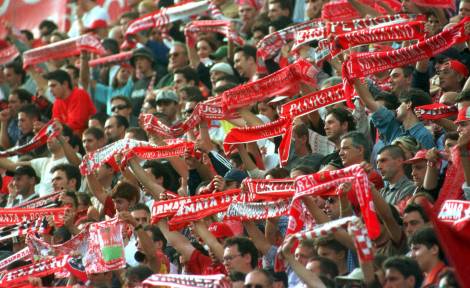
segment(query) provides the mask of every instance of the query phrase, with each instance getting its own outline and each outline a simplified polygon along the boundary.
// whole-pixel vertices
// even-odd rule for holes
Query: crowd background
[[[125,268],[86,274],[82,279],[76,273],[34,274],[18,286],[141,287],[143,281],[154,274],[208,275],[225,273],[231,287],[261,288],[282,287],[468,287],[468,283],[447,253],[445,245],[468,245],[463,243],[443,243],[429,215],[429,205],[437,201],[470,199],[470,166],[468,150],[470,139],[470,82],[469,77],[470,53],[466,42],[453,45],[450,49],[418,62],[384,71],[352,82],[356,96],[353,108],[344,101],[316,110],[294,119],[287,165],[282,165],[279,150],[282,136],[236,145],[228,152],[223,147],[225,136],[234,128],[264,125],[280,119],[280,106],[292,99],[342,83],[341,65],[355,49],[346,50],[339,56],[319,64],[314,61],[318,40],[293,48],[294,41],[286,41],[275,57],[262,62],[256,47],[264,37],[299,23],[321,18],[327,0],[212,0],[207,11],[130,35],[125,35],[133,21],[177,4],[174,0],[130,1],[128,10],[112,22],[107,11],[93,0],[73,1],[73,20],[68,31],[61,31],[53,21],[44,19],[33,32],[2,22],[8,34],[0,42],[2,50],[13,46],[20,54],[0,67],[0,145],[4,151],[36,141],[39,133],[48,127],[55,132],[41,145],[0,159],[1,188],[0,201],[2,207],[14,209],[37,198],[58,195],[52,206],[66,208],[62,226],[47,217],[47,232],[36,235],[48,244],[61,245],[76,236],[89,224],[115,218],[126,225],[123,233]],[[261,220],[223,220],[220,213],[197,220],[181,230],[169,230],[168,219],[152,217],[152,208],[157,202],[180,197],[190,197],[242,188],[245,179],[291,179],[324,171],[344,169],[355,165],[361,167],[368,175],[371,196],[380,224],[380,236],[372,240],[373,257],[358,257],[354,238],[343,228],[330,235],[299,241],[287,235],[289,215]],[[156,160],[129,159],[127,168],[121,166],[122,155],[118,153],[90,173],[81,173],[82,158],[127,138],[165,147],[167,139],[145,128],[141,114],[152,114],[163,126],[176,127],[196,111],[196,105],[260,79],[288,66],[301,58],[311,62],[317,70],[314,83],[303,84],[294,96],[277,95],[238,109],[234,118],[203,121],[179,138],[195,144],[184,155]],[[362,216],[351,183],[343,183],[325,195],[301,197],[303,216],[312,227],[353,215]],[[432,7],[434,1],[402,0],[400,12],[425,15],[425,37],[429,38],[456,25],[470,14],[470,1],[455,1],[455,9]],[[48,55],[42,63],[26,66],[22,54],[86,34],[98,38],[105,51],[101,56],[84,49],[78,54],[65,57]],[[233,36],[212,32],[196,32],[191,42],[184,30],[187,24],[197,20],[229,20],[231,32],[245,41],[244,45],[236,44]],[[365,5],[366,1],[348,0],[361,18],[376,17],[383,13],[396,14],[386,1],[376,1],[381,8]],[[0,241],[1,260],[27,248],[26,235],[18,235]],[[357,51],[389,51],[413,45],[416,40],[367,44]],[[438,103],[453,113],[427,121],[414,108]],[[3,271],[18,269],[41,259],[36,256],[11,262]],[[123,55],[114,61],[91,66],[94,60],[116,54]],[[453,194],[447,200],[441,193],[446,182],[453,182]],[[275,269],[276,257],[284,259],[286,270]],[[454,178],[448,179],[452,164],[458,168]],[[69,252],[74,261],[81,261],[79,253]],[[2,237],[12,232],[2,227]],[[75,268],[84,271],[79,262]]]

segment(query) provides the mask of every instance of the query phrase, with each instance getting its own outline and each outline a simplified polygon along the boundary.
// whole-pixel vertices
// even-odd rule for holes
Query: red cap
[[[457,60],[449,60],[448,63],[450,68],[455,71],[459,74],[463,75],[464,77],[468,77],[469,73],[469,72],[468,68],[464,64]]]
[[[90,31],[102,28],[107,28],[108,26],[107,22],[105,20],[101,19],[96,19],[98,20],[93,21],[91,25],[85,30]]]
[[[220,222],[215,222],[211,224],[208,229],[216,238],[228,238],[234,236],[234,234],[231,228],[226,223]]]
[[[422,149],[417,152],[414,157],[406,161],[403,162],[407,164],[411,164],[415,163],[419,161],[426,160],[426,155],[427,151],[426,149]]]
[[[470,106],[467,106],[460,110],[459,110],[457,118],[454,122],[454,123],[458,124],[457,123],[465,121],[470,121]]]

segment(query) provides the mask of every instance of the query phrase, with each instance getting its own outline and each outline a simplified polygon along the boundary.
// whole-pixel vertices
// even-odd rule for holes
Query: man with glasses
[[[243,237],[233,237],[226,240],[224,246],[223,263],[226,269],[229,273],[236,271],[237,272],[248,273],[252,271],[257,267],[258,263],[258,251],[253,242],[247,238]]]
[[[138,125],[138,119],[132,113],[132,106],[131,102],[127,97],[121,96],[116,96],[111,99],[111,107],[112,115],[119,115],[124,117],[128,120],[130,128],[131,127],[137,127]]]

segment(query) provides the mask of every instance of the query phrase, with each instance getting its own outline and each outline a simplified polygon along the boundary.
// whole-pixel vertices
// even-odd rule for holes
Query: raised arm
[[[96,197],[98,201],[104,205],[105,205],[106,199],[108,195],[103,187],[99,182],[95,175],[92,173],[88,175],[87,174],[86,178],[88,185],[89,188],[92,194]]]
[[[291,252],[293,245],[295,241],[295,237],[289,236],[284,242],[281,249],[281,253],[284,259],[288,262],[290,267],[294,270],[295,274],[300,278],[302,282],[306,284],[310,288],[326,288],[325,284],[321,280],[316,274],[306,269],[301,263],[296,260],[294,256]]]
[[[266,238],[265,236],[256,225],[257,224],[253,221],[244,221],[243,224],[248,234],[248,235],[255,245],[258,250],[264,255],[266,255],[271,247],[273,246]]]
[[[378,192],[376,188],[372,184],[371,188],[371,192],[373,196],[373,201],[377,212],[382,219],[386,230],[393,243],[398,243],[402,240],[403,232],[400,226],[395,220],[392,213],[391,209],[388,204]]]
[[[137,159],[133,158],[134,159],[130,159],[129,163],[135,176],[142,185],[147,189],[154,199],[158,201],[160,198],[160,196],[165,190],[162,186],[155,182],[151,180],[152,178],[149,173],[146,172],[140,165]]]
[[[372,113],[377,111],[381,106],[374,98],[372,94],[370,92],[366,84],[361,83],[360,79],[355,79],[354,82],[354,87],[357,93],[366,106]]]
[[[223,259],[224,249],[222,245],[218,241],[216,237],[209,231],[207,226],[204,220],[199,220],[195,222],[195,226],[194,226],[196,234],[199,236],[210,249],[221,263],[223,263]]]
[[[179,232],[175,231],[170,231],[168,227],[167,219],[163,219],[158,222],[157,226],[158,226],[170,245],[183,257],[185,263],[190,260],[191,256],[195,249],[189,240],[183,235]]]

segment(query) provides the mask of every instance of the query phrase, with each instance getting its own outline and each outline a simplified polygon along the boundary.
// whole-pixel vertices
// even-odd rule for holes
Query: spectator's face
[[[277,19],[282,16],[288,16],[288,10],[283,10],[280,5],[279,3],[270,3],[268,6],[268,18],[272,21]]]
[[[457,144],[457,140],[450,139],[446,139],[444,146],[444,149],[446,153],[450,155],[451,151],[451,148],[455,146]]]
[[[102,147],[102,143],[97,139],[96,139],[94,135],[90,133],[91,134],[83,134],[82,137],[82,143],[85,150],[88,153],[96,151],[97,149]]]
[[[24,195],[34,190],[35,181],[34,177],[30,177],[27,175],[15,175],[12,181],[13,186],[17,193],[21,195]]]
[[[347,167],[351,165],[360,163],[360,162],[364,161],[364,153],[363,149],[354,146],[352,142],[351,138],[343,138],[345,139],[341,140],[340,147],[339,155],[344,166]]]
[[[439,87],[444,91],[452,91],[456,92],[460,91],[460,83],[462,79],[462,76],[454,71],[454,70],[444,66],[445,67],[441,68],[438,72],[439,78]]]
[[[10,115],[14,116],[15,115],[16,115],[18,111],[23,105],[23,104],[18,97],[18,95],[14,94],[10,94],[8,98],[8,107],[10,110]]]
[[[409,276],[409,277],[405,279],[405,277],[398,270],[393,268],[390,268],[385,270],[385,283],[383,287],[386,288],[414,288],[415,284],[415,279],[413,276]]]
[[[115,209],[119,212],[128,211],[130,207],[130,202],[126,199],[119,197],[115,197],[117,198],[113,198],[112,200],[115,206]]]
[[[242,77],[249,77],[249,75],[247,75],[248,69],[247,70],[248,64],[249,66],[248,60],[245,56],[243,52],[236,52],[234,56],[234,67]]]
[[[131,68],[125,67],[121,67],[118,72],[116,77],[117,77],[118,82],[121,84],[126,84],[128,81],[131,74]]]
[[[63,83],[65,84],[62,84],[55,80],[49,80],[48,82],[48,86],[53,96],[58,99],[62,99],[66,97],[66,91],[67,93],[66,86],[66,82]]]
[[[334,115],[333,114],[329,114],[325,119],[325,125],[324,127],[326,135],[330,141],[335,142],[339,139],[341,135],[347,132],[347,123],[342,123],[336,119]]]
[[[461,135],[465,133],[466,134],[470,133],[470,121],[464,121],[457,123],[457,132]]]
[[[314,251],[312,248],[301,245],[299,245],[296,249],[294,255],[295,259],[299,262],[305,267],[310,259],[314,256]]]
[[[110,142],[112,142],[116,141],[120,139],[124,136],[124,127],[118,126],[117,120],[113,117],[111,117],[105,121],[105,134]]]
[[[269,283],[269,279],[262,273],[257,271],[253,271],[253,272],[248,273],[245,278],[245,282],[244,287],[247,288],[270,288],[273,286]]]
[[[394,178],[395,176],[399,171],[402,167],[402,164],[403,160],[398,158],[399,159],[393,159],[389,152],[390,151],[383,151],[382,153],[378,155],[377,162],[377,167],[381,174],[383,179],[384,180],[388,181]]]
[[[323,0],[305,0],[305,3],[306,7],[305,6],[306,11],[306,15],[308,19],[313,19],[317,18],[321,16],[321,9],[323,4]]]
[[[18,114],[18,127],[22,134],[27,134],[33,131],[33,127],[34,119],[27,115],[26,113],[21,112],[19,113]]]
[[[104,128],[102,124],[96,119],[89,119],[88,122],[88,126],[89,128],[94,127],[99,129],[104,130]]]
[[[186,79],[183,74],[179,73],[173,75],[174,88],[177,92],[178,91],[183,88],[189,85],[188,81]]]
[[[412,212],[406,213],[404,214],[403,219],[403,223],[404,231],[407,237],[409,237],[413,235],[418,229],[422,228],[425,224],[425,223],[422,217],[419,212],[415,211],[410,211]]]
[[[186,102],[185,104],[184,111],[183,109],[182,113],[184,117],[184,118],[188,118],[193,112],[196,105],[196,102],[190,101],[191,102]]]
[[[132,211],[131,214],[138,223],[139,224],[144,225],[144,226],[149,224],[150,222],[150,215],[144,210],[134,210],[136,211]]]
[[[183,46],[179,45],[175,45],[170,49],[169,56],[169,60],[168,69],[169,71],[173,71],[179,68],[181,68],[187,65],[188,65],[188,56],[187,58],[186,52]]]
[[[15,88],[20,85],[21,85],[21,76],[20,74],[16,74],[13,68],[4,68],[4,73],[5,79],[8,84],[11,88]]]
[[[409,87],[411,83],[411,77],[405,77],[404,73],[402,68],[395,68],[391,71],[390,75],[390,79],[391,91],[397,95],[403,90]]]
[[[170,119],[174,119],[178,110],[178,105],[176,102],[169,100],[171,101],[159,101],[157,104],[157,112],[161,113],[165,115]]]
[[[332,249],[324,246],[319,246],[317,252],[320,257],[324,257],[329,259],[336,263],[337,264],[342,262],[340,261],[344,261],[344,253],[339,253]]]
[[[217,81],[222,77],[226,75],[224,72],[214,70],[210,72],[210,79],[213,87],[214,87]]]
[[[69,180],[65,172],[61,170],[57,170],[53,173],[52,178],[52,185],[55,193],[56,192],[61,191],[65,189],[65,190],[70,191],[75,191],[76,189],[75,184],[75,180]]]
[[[252,38],[252,43],[255,47],[257,45],[259,41],[260,41],[266,36],[262,31],[258,30],[254,31],[253,30],[253,34],[251,40]]]
[[[437,245],[434,245],[429,248],[425,246],[427,245],[421,244],[412,244],[410,249],[411,251],[411,258],[412,258],[417,261],[421,269],[424,273],[429,273],[433,267],[436,259],[438,258],[439,249]]]
[[[277,113],[275,109],[274,109],[269,105],[262,102],[259,102],[258,105],[258,109],[260,114],[265,116],[269,118],[272,122],[273,121],[277,118]]]
[[[421,12],[420,10],[414,2],[410,0],[403,0],[402,5],[402,12],[409,13],[414,13],[418,14]]]
[[[402,121],[404,120],[407,114],[408,110],[411,106],[410,103],[404,102],[402,102],[398,108],[396,110],[396,116],[397,120]]]
[[[256,10],[253,6],[247,5],[240,5],[238,9],[238,13],[241,20],[245,23],[251,23],[255,19],[257,12],[256,14]]]
[[[421,187],[423,184],[427,166],[426,165],[426,160],[422,160],[412,164],[412,171],[411,176],[412,174],[412,179],[417,187]]]
[[[111,110],[113,115],[120,115],[128,119],[129,119],[132,112],[132,107],[128,105],[129,104],[125,101],[121,99],[115,99],[111,101]]]
[[[145,74],[151,71],[152,69],[152,65],[151,61],[147,58],[142,56],[138,56],[140,57],[136,57],[135,62],[135,67],[138,72]]]
[[[340,207],[339,202],[340,204],[339,198],[336,196],[331,196],[326,198],[324,208],[325,214],[332,220],[338,219],[340,215]]]
[[[470,3],[465,2],[461,1],[459,7],[459,16],[463,17],[470,16]]]
[[[214,51],[206,40],[199,40],[196,45],[197,55],[198,55],[200,59],[205,59],[209,57],[209,53],[210,54]]]
[[[239,251],[237,245],[231,245],[233,246],[225,247],[224,252],[223,263],[228,273],[229,272],[242,272],[246,271],[246,268],[251,266],[250,262],[251,260],[247,253],[247,255],[243,256]]]

